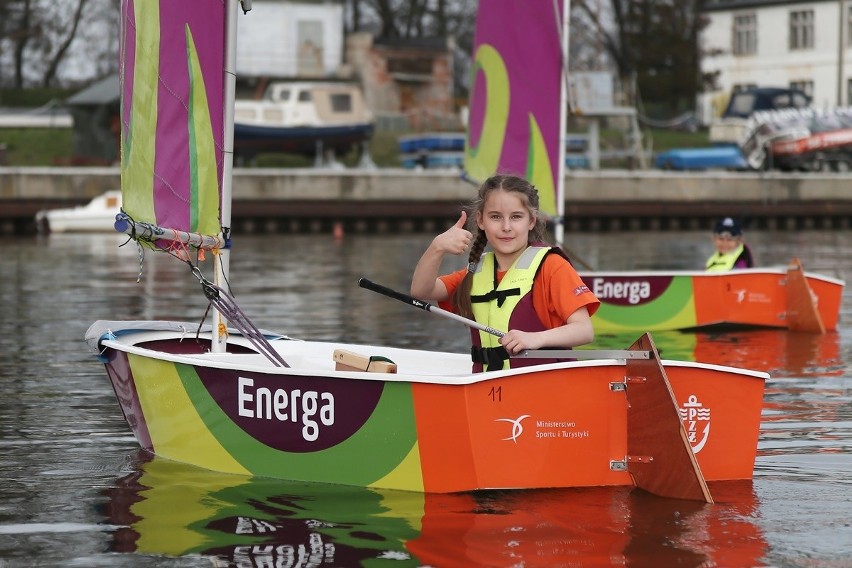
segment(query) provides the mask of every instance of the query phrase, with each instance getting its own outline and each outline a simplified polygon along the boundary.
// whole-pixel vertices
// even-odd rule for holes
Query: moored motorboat
[[[116,215],[120,213],[122,200],[121,190],[111,190],[94,198],[87,204],[70,208],[45,209],[38,212],[35,217],[37,227],[41,232],[52,233],[77,232],[114,232],[114,224]]]
[[[310,81],[273,81],[267,88],[263,98],[257,100],[241,99],[234,101],[234,149],[237,160],[248,159],[265,152],[278,152],[311,155],[331,150],[340,154],[369,140],[374,129],[374,117],[366,105],[359,85],[350,82]]]

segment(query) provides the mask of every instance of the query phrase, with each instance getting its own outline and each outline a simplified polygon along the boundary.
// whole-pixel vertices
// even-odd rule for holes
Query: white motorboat
[[[37,212],[35,219],[37,226],[41,232],[57,233],[68,232],[114,232],[115,217],[121,210],[122,199],[120,190],[111,190],[94,198],[87,204],[70,208],[45,209]]]
[[[366,104],[359,86],[348,82],[314,81],[274,81],[268,87],[262,99],[255,100],[237,99],[234,105],[234,144],[235,154],[238,159],[249,159],[257,154],[265,152],[280,152],[313,155],[318,151],[331,150],[341,154],[370,139],[373,131],[374,118]]]

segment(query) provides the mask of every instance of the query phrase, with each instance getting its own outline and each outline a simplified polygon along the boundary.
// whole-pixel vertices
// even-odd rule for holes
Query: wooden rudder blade
[[[825,333],[825,327],[818,309],[816,298],[807,282],[802,265],[798,258],[793,258],[788,265],[786,281],[786,319],[788,328],[793,331],[816,333]]]
[[[646,333],[629,348],[650,351],[650,359],[628,359],[626,363],[628,412],[627,419],[627,468],[636,486],[651,493],[666,497],[703,501],[713,503],[712,497],[688,440],[673,392],[650,334]]]

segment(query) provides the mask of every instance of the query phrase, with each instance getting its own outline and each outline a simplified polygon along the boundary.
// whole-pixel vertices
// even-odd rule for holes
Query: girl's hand
[[[594,329],[586,307],[585,306],[576,310],[567,320],[565,325],[547,330],[536,332],[525,332],[517,330],[509,330],[499,341],[510,354],[515,355],[526,349],[539,349],[551,347],[562,349],[586,344],[594,341]]]
[[[525,332],[517,330],[509,330],[499,341],[509,354],[515,355],[527,349],[538,349],[544,347],[543,341],[541,339],[540,333],[532,332]]]
[[[462,211],[461,216],[454,226],[434,238],[432,244],[437,252],[459,255],[467,251],[473,239],[472,233],[464,228],[467,220],[467,215],[465,211]]]

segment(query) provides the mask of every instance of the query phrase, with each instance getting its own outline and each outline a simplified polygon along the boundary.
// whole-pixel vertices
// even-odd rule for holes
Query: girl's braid
[[[473,273],[487,244],[487,237],[483,231],[478,231],[477,235],[471,247],[467,274],[457,288],[452,299],[453,303],[458,309],[460,315],[469,319],[473,318],[470,292],[473,284]]]

